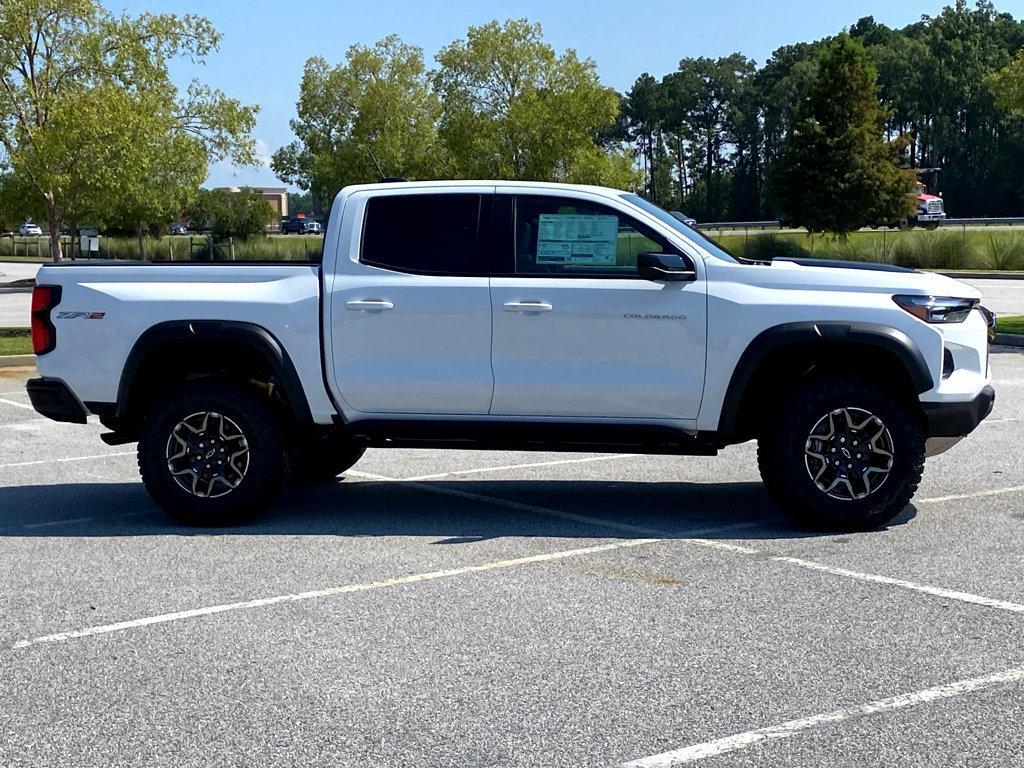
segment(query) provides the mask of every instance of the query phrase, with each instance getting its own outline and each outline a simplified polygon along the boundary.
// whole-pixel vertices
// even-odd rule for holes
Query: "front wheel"
[[[138,461],[143,482],[153,499],[175,518],[189,525],[218,526],[237,523],[266,506],[274,499],[282,484],[285,464],[280,429],[263,402],[245,389],[224,383],[199,381],[171,392],[155,404],[146,419],[138,449]]]
[[[770,494],[781,507],[813,528],[829,530],[875,529],[905,510],[917,488],[923,471],[925,438],[921,423],[909,407],[874,381],[853,376],[840,375],[809,381],[793,393],[775,418],[767,421],[758,440],[758,458],[761,475]]]

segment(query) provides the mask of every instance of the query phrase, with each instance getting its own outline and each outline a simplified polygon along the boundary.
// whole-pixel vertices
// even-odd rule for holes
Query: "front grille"
[[[927,209],[926,209],[928,213],[942,213],[943,209],[943,200],[929,200],[925,203],[927,204]]]

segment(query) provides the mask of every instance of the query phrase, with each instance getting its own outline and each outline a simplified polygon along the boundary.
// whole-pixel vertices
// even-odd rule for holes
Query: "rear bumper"
[[[33,407],[37,412],[55,421],[85,424],[87,420],[87,411],[81,402],[62,380],[50,378],[39,378],[29,380],[26,384],[26,388]]]
[[[974,430],[980,422],[990,414],[994,406],[995,392],[991,385],[986,385],[973,400],[953,403],[923,403],[922,406],[927,419],[928,437],[952,437],[965,436]]]

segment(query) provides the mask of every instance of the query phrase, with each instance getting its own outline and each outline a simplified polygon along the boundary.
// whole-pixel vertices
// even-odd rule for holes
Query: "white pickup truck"
[[[713,455],[727,445],[757,439],[760,474],[776,503],[817,528],[875,527],[904,510],[918,486],[926,455],[949,447],[990,413],[994,399],[988,365],[988,315],[976,290],[946,277],[882,265],[786,259],[755,263],[734,258],[672,215],[633,194],[598,187],[500,182],[377,183],[343,189],[333,203],[321,258],[314,263],[66,263],[41,267],[33,300],[33,337],[40,377],[27,383],[34,408],[55,420],[83,423],[91,412],[111,431],[102,438],[110,445],[137,441],[141,478],[157,503],[182,520],[203,526],[235,522],[268,503],[288,478],[328,479],[351,467],[369,446]]]

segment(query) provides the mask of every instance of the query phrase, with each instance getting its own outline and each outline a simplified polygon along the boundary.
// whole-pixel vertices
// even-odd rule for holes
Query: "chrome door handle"
[[[553,305],[549,303],[545,302],[530,300],[524,301],[513,301],[505,302],[502,306],[504,311],[513,312],[528,313],[532,312],[535,313],[552,311]]]
[[[351,300],[346,302],[345,307],[350,310],[373,312],[379,312],[394,309],[394,302],[386,300]]]

